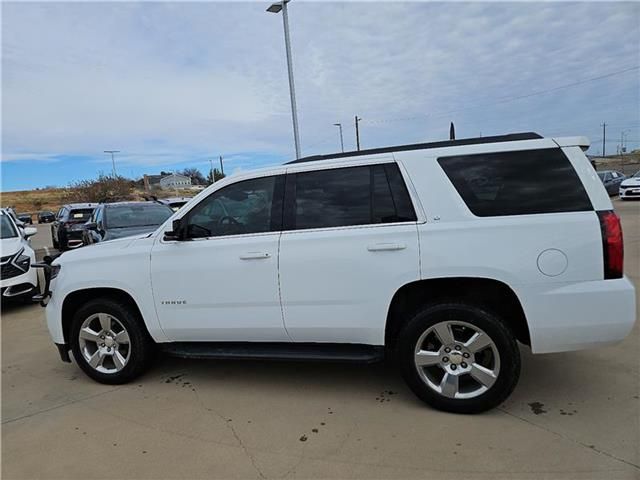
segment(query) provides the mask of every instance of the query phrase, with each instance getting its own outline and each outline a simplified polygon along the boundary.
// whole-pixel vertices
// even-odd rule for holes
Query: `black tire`
[[[82,370],[90,377],[98,382],[106,384],[124,384],[134,379],[146,371],[154,358],[155,344],[144,327],[142,318],[128,304],[109,298],[99,298],[90,301],[85,304],[75,313],[72,325],[70,342],[74,358]],[[128,361],[121,370],[113,373],[105,373],[98,371],[91,366],[82,354],[80,345],[79,334],[83,323],[87,318],[98,313],[105,313],[117,319],[127,331],[129,338],[129,346],[130,352]]]
[[[58,230],[58,236],[57,234],[58,239],[56,248],[57,248],[62,252],[68,250],[68,241],[66,235],[63,231]]]
[[[52,227],[51,232],[52,244],[55,249],[58,249],[59,247],[59,245],[55,235],[54,234],[53,228]]]
[[[485,411],[500,405],[513,391],[518,381],[520,372],[520,355],[515,336],[497,316],[475,306],[456,302],[447,302],[427,306],[422,309],[405,325],[398,338],[396,353],[404,379],[413,392],[422,400],[435,408],[450,412],[467,414]],[[485,391],[472,398],[461,399],[447,397],[430,386],[422,377],[415,362],[415,353],[418,340],[431,327],[445,321],[463,322],[481,330],[489,336],[499,355],[499,371],[493,384]],[[437,374],[441,371],[444,377],[445,371],[441,366],[428,367]]]

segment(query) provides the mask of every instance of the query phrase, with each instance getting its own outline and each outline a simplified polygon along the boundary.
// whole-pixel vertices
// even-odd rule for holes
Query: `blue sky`
[[[82,3],[15,3],[2,4],[2,191],[66,184],[111,171],[111,160],[102,150],[117,149],[117,172],[131,177],[194,166],[206,173],[210,159],[225,155],[225,171],[233,172],[286,161],[294,157],[281,16],[265,13],[266,3],[146,3],[142,2]],[[602,122],[608,122],[606,151],[614,153],[624,131],[629,148],[640,148],[640,3],[478,3],[354,3],[325,3],[294,0],[289,8],[302,149],[304,155],[337,151],[340,143],[335,122],[343,123],[346,149],[355,147],[353,115],[361,116],[361,143],[364,148],[448,138],[449,121],[455,121],[458,138],[533,130],[548,136],[587,135],[592,141],[591,154],[601,152]]]

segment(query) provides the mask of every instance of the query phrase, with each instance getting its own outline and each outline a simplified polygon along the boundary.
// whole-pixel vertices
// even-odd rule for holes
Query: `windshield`
[[[0,239],[12,238],[17,237],[17,232],[12,222],[7,215],[0,215]]]
[[[71,211],[69,215],[69,219],[73,221],[87,221],[91,216],[93,212],[93,209],[75,209]]]
[[[640,170],[634,174],[633,177],[638,178],[640,178]]]
[[[598,177],[599,175],[600,180],[604,180],[605,176],[605,172],[598,172]]]
[[[139,205],[125,205],[109,207],[105,212],[105,219],[107,228],[120,228],[150,226],[159,226],[174,213],[169,207],[158,204],[141,204]]]

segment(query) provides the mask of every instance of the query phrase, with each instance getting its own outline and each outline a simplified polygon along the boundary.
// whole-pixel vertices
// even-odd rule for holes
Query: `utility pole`
[[[623,158],[623,154],[624,136],[624,131],[622,131],[621,134],[620,151],[620,155],[621,159]]]
[[[210,169],[211,183],[214,183],[214,176],[213,161],[211,157],[210,158]]]
[[[120,153],[120,151],[114,150],[107,150],[103,152],[111,154],[112,162],[112,173],[115,178],[116,176],[116,172],[114,156],[115,153]]]
[[[605,145],[606,141],[606,123],[603,123],[602,125],[603,129],[602,152],[602,157],[604,158],[606,155]]]
[[[219,160],[220,160],[221,174],[224,175],[223,159],[222,155],[220,155]]]
[[[358,152],[360,149],[360,145],[359,126],[359,121],[363,120],[361,119],[363,118],[359,118],[356,114],[355,118],[355,122],[356,142]]]
[[[340,141],[341,146],[341,150],[344,154],[344,150],[343,135],[342,124],[340,123],[336,123],[332,125],[339,127]]]
[[[296,156],[296,159],[300,158],[301,154],[300,147],[296,104],[292,56],[291,51],[287,4],[291,0],[282,0],[279,2],[274,3],[268,7],[267,12],[274,13],[278,13],[282,11],[287,65],[288,69],[288,74],[293,126],[294,140]]]

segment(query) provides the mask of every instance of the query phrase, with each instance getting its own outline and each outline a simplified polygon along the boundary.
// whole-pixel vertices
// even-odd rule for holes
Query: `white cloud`
[[[363,116],[362,144],[369,146],[443,138],[452,119],[463,135],[489,134],[520,129],[538,129],[547,134],[596,132],[603,118],[638,123],[638,76],[630,74],[545,96],[495,105],[496,99],[538,91],[639,63],[640,3],[575,4],[543,3],[510,4],[460,3],[291,3],[289,7],[303,153],[336,150],[339,141],[333,122],[343,121],[347,147],[353,145],[353,115]],[[168,165],[190,156],[196,158],[218,153],[268,152],[285,157],[293,151],[281,15],[266,14],[264,3],[86,3],[7,3],[3,5],[3,161],[29,157],[47,159],[57,154],[87,155],[99,158],[107,147],[124,151],[118,161],[134,165]],[[489,107],[468,109],[475,104]],[[411,121],[390,121],[414,117]]]

